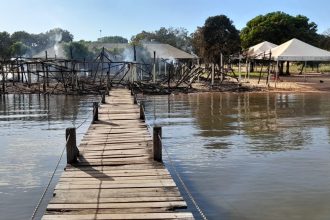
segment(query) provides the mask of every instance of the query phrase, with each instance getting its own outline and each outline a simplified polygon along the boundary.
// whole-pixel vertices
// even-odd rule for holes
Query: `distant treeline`
[[[129,43],[137,45],[147,42],[153,42],[166,43],[190,53],[194,53],[207,62],[219,63],[221,53],[227,60],[231,54],[237,54],[250,47],[263,41],[268,41],[276,44],[280,44],[293,38],[297,38],[308,43],[330,51],[330,29],[322,34],[317,34],[317,24],[309,20],[306,16],[300,15],[294,16],[281,12],[273,12],[263,15],[259,15],[247,22],[246,27],[239,31],[233,24],[232,20],[225,15],[212,16],[207,19],[202,27],[198,27],[194,33],[189,34],[185,28],[168,28],[162,27],[158,30],[152,32],[142,31],[131,38],[130,41],[120,36],[106,36],[98,39],[97,42],[106,43]],[[6,58],[16,56],[29,56],[42,51],[59,42],[66,42],[64,49],[67,57],[70,57],[70,51],[74,51],[75,58],[85,58],[93,56],[92,52],[87,48],[91,42],[82,40],[77,42],[73,42],[73,36],[69,31],[57,28],[44,33],[36,34],[30,34],[23,31],[19,31],[12,34],[5,32],[0,32],[0,58]]]

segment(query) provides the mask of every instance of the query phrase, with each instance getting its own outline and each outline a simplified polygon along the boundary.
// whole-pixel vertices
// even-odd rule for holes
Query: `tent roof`
[[[267,41],[264,41],[260,43],[249,48],[248,51],[248,56],[258,58],[262,58],[264,54],[264,53],[277,46],[279,46],[278,45],[271,43]]]
[[[156,51],[156,57],[162,58],[165,59],[194,59],[198,58],[197,56],[190,54],[184,51],[174,47],[168,44],[156,43],[148,43],[144,44],[144,46],[149,53],[153,55],[153,52]]]
[[[270,50],[271,52],[272,57],[274,60],[285,61],[330,61],[330,52],[313,46],[294,38],[293,39],[286,42]]]

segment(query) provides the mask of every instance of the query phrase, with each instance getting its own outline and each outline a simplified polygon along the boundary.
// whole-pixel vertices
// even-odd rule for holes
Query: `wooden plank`
[[[135,208],[160,207],[164,207],[173,208],[171,207],[180,208],[185,208],[187,205],[185,201],[171,201],[169,202],[136,202],[106,203],[90,203],[92,204],[84,203],[80,203],[74,204],[68,203],[62,204],[52,203],[48,204],[47,210],[54,210],[58,209],[62,210],[69,209],[86,209],[84,208],[91,209],[105,209],[118,208],[116,209],[123,208]]]
[[[146,202],[164,202],[183,201],[183,199],[181,196],[175,197],[165,197],[167,196],[159,197],[161,196],[153,197],[140,196],[138,197],[128,197],[130,196],[119,198],[100,198],[96,197],[92,198],[88,197],[87,198],[83,195],[76,195],[73,197],[65,197],[67,198],[54,197],[50,203],[53,204],[71,204],[81,203],[85,204],[90,203],[117,203]]]
[[[82,140],[79,147],[80,155],[76,164],[67,165],[54,190],[53,196],[42,219],[143,219],[193,219],[191,212],[175,212],[175,209],[183,208],[187,206],[170,174],[163,164],[152,160],[152,141],[146,124],[139,119],[139,107],[133,104],[133,98],[126,89],[116,89],[111,92],[111,96],[106,98],[106,104],[102,104],[99,108],[99,121],[91,125]]]
[[[75,215],[66,214],[60,215],[46,215],[41,219],[46,220],[60,220],[64,219],[71,220],[96,220],[94,219],[100,220],[115,219],[113,220],[124,219],[188,219],[186,220],[194,219],[191,213],[187,213],[183,212],[185,213],[142,213],[120,214],[97,214]]]
[[[130,208],[124,209],[126,208],[116,209],[70,209],[70,211],[68,212],[62,212],[59,210],[46,211],[46,214],[52,215],[56,214],[59,215],[63,214],[63,215],[67,214],[74,215],[78,215],[85,214],[83,215],[90,214],[119,214],[138,213],[158,213],[173,212],[172,210],[165,207],[159,207],[153,208],[147,207],[149,208]]]

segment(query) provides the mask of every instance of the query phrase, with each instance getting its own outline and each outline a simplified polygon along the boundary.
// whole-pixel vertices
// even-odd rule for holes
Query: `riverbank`
[[[243,79],[240,83],[242,87],[246,88],[246,91],[251,91],[255,92],[260,91],[283,92],[330,92],[330,74],[318,74],[313,73],[309,74],[297,75],[285,76],[281,76],[276,82],[272,77],[268,85],[265,78],[262,78],[258,84],[258,80],[259,81],[257,77],[247,79]]]
[[[206,92],[214,91],[223,92],[330,92],[330,73],[318,74],[314,73],[300,75],[282,76],[276,81],[271,77],[270,82],[267,86],[266,78],[262,78],[259,82],[258,77],[252,77],[247,79],[243,78],[239,84],[235,78],[226,78],[221,84],[217,83],[212,87],[208,81],[195,82],[190,87],[181,87],[173,88],[169,90],[166,85],[161,87],[157,84],[150,84],[145,92],[145,93],[156,94],[183,93]],[[65,88],[61,85],[52,83],[44,89],[41,84],[34,84],[29,87],[25,84],[21,83],[15,83],[15,85],[8,83],[6,87],[6,93],[11,94],[37,94],[41,93],[58,95],[65,94],[69,95],[98,94],[102,88],[85,89],[81,88],[78,90],[73,90],[70,88]]]

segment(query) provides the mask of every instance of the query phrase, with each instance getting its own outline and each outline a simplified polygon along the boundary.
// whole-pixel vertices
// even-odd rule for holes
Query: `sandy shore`
[[[266,84],[266,79],[261,79],[259,83],[257,78],[253,78],[242,80],[242,85],[252,88],[258,88],[263,91],[274,91],[279,92],[283,91],[302,92],[330,92],[330,74],[318,74],[312,73],[314,74],[309,74],[289,76],[282,76],[276,81],[272,78],[268,86]]]

